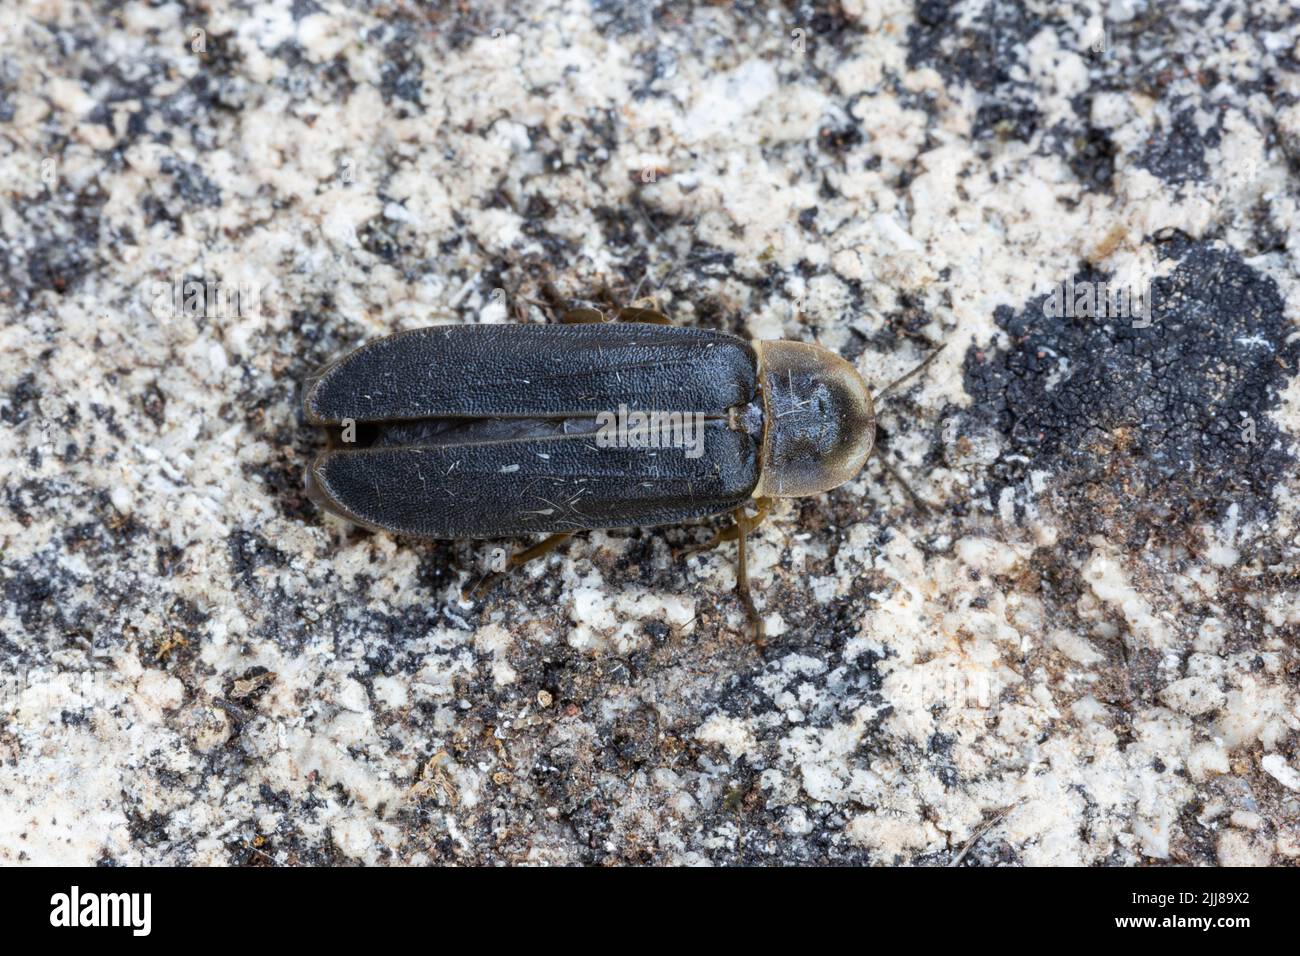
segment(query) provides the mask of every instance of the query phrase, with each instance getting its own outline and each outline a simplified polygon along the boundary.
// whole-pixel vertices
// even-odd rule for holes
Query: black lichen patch
[[[1167,129],[1160,129],[1153,135],[1136,163],[1170,184],[1179,184],[1187,181],[1204,179],[1206,173],[1205,152],[1207,148],[1217,147],[1220,141],[1220,133],[1214,125],[1202,132],[1199,128],[1194,107],[1188,106],[1174,115]]]
[[[1170,274],[1153,282],[1150,314],[1146,319],[1048,316],[1045,296],[1032,300],[1019,314],[1003,307],[995,316],[1009,344],[988,354],[972,347],[965,356],[965,387],[973,399],[964,424],[998,431],[1007,443],[989,471],[987,489],[994,502],[1004,487],[1024,481],[1032,471],[1047,471],[1082,533],[1103,528],[1121,531],[1131,545],[1140,545],[1154,531],[1220,516],[1235,502],[1246,517],[1268,512],[1273,486],[1293,465],[1286,439],[1268,418],[1300,357],[1300,341],[1287,339],[1293,329],[1275,283],[1246,264],[1235,250],[1177,236],[1159,243],[1159,256],[1178,263]],[[1077,296],[1084,283],[1104,283],[1112,277],[1088,270],[1072,278]]]

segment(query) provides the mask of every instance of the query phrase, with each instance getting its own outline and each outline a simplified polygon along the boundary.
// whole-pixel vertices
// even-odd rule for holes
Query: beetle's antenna
[[[932,513],[938,509],[916,493],[909,484],[889,463],[883,455],[875,454],[875,458],[890,477],[894,479],[904,490],[917,508],[926,513]],[[889,392],[923,371],[945,349],[947,342],[932,351],[922,362],[899,378],[887,385],[873,397],[873,404],[879,406],[882,398]],[[877,445],[873,449],[874,453],[881,446]]]
[[[886,386],[873,397],[873,404],[879,404],[881,400],[886,394],[922,371],[943,351],[947,343],[945,343],[934,350],[922,362],[899,378]]]
[[[912,489],[910,485],[888,462],[883,456],[876,456],[876,459],[889,476],[893,478],[905,491],[918,509],[927,514],[933,513],[937,510],[935,505],[929,502]]]

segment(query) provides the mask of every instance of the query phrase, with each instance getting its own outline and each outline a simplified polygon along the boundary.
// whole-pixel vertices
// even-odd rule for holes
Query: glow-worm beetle
[[[539,555],[576,531],[671,524],[732,512],[737,525],[712,541],[738,539],[737,589],[761,636],[761,622],[749,597],[744,537],[766,515],[768,499],[820,494],[857,476],[873,449],[876,429],[875,400],[852,364],[820,346],[794,341],[748,341],[727,332],[665,325],[659,313],[636,308],[636,321],[554,325],[540,324],[446,325],[399,333],[365,344],[309,377],[303,399],[305,419],[338,433],[355,422],[355,441],[334,444],[311,464],[307,483],[315,499],[328,510],[369,528],[432,539],[497,538],[548,533],[548,539],[511,557],[512,568]],[[628,441],[602,441],[601,429],[616,410],[632,420],[699,424],[695,442],[647,442],[644,430]],[[899,383],[930,363],[937,350]]]

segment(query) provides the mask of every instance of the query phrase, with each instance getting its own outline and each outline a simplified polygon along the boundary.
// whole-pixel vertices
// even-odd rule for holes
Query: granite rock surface
[[[140,864],[1290,864],[1300,861],[1300,381],[1300,13],[1288,2],[1072,2],[612,3],[86,2],[38,0],[0,10],[0,824],[0,862]],[[360,530],[321,513],[303,492],[304,466],[323,441],[299,421],[302,378],[347,348],[386,333],[442,322],[544,321],[547,284],[569,298],[654,299],[681,324],[821,343],[850,359],[877,389],[946,343],[938,361],[883,405],[880,454],[932,507],[921,509],[878,463],[827,496],[781,502],[751,541],[751,573],[769,637],[761,649],[746,637],[731,548],[674,558],[720,524],[588,534],[475,600],[461,597],[512,543],[414,542]]]

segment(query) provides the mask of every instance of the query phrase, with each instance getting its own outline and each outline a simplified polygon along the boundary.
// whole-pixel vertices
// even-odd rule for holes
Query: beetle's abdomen
[[[760,481],[754,495],[761,497],[791,497],[817,494],[835,487],[856,476],[868,458],[874,442],[875,420],[872,398],[857,370],[841,357],[818,346],[798,342],[768,341],[753,343],[758,354],[764,415]]]

